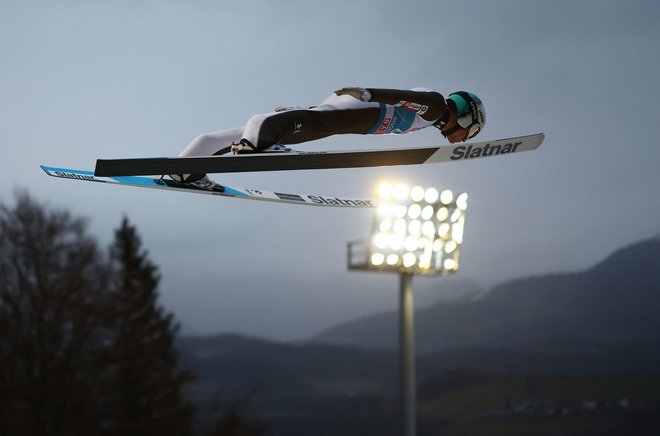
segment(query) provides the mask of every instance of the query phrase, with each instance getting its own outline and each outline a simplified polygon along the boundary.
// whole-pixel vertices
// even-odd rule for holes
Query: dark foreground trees
[[[97,400],[103,397],[102,368],[107,326],[106,311],[109,294],[109,268],[95,241],[86,234],[84,221],[61,211],[46,211],[30,199],[27,194],[18,194],[15,208],[0,207],[0,433],[7,435],[33,435],[95,434],[101,431],[102,413]]]
[[[194,410],[184,398],[183,389],[192,376],[180,368],[173,342],[178,327],[171,316],[157,304],[157,287],[159,279],[156,267],[149,261],[134,227],[125,218],[116,233],[110,256],[106,255],[87,233],[85,222],[64,211],[47,210],[24,193],[17,195],[15,207],[0,206],[0,435],[135,435],[192,434]]]
[[[192,377],[189,372],[178,368],[178,354],[174,348],[175,335],[179,328],[171,314],[165,312],[158,304],[158,287],[159,278],[156,266],[148,259],[135,228],[124,218],[119,229],[115,233],[114,243],[111,248],[113,275],[112,309],[116,317],[112,324],[111,369],[111,379],[114,384],[111,413],[113,417],[113,433],[119,435],[144,435],[189,434],[192,428],[194,409],[183,400],[183,387]]]
[[[195,432],[195,410],[184,395],[186,385],[194,378],[188,370],[181,368],[174,342],[179,327],[172,316],[158,304],[159,272],[144,250],[136,228],[124,217],[109,251],[99,249],[97,242],[87,233],[85,221],[64,211],[48,209],[32,200],[27,193],[19,193],[13,208],[0,204],[0,436],[92,435],[131,436],[208,434],[215,436],[258,435],[265,427],[244,419],[236,406],[215,417],[216,421]]]

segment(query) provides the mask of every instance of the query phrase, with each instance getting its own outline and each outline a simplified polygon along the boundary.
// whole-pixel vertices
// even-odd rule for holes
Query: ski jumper
[[[255,115],[249,119],[244,127],[203,134],[194,139],[178,156],[201,156],[228,153],[233,142],[237,143],[242,140],[248,141],[258,152],[276,144],[296,144],[339,134],[402,134],[425,128],[432,125],[446,113],[445,99],[438,93],[425,88],[415,88],[409,91],[385,90],[372,89],[372,101],[364,102],[349,95],[340,95],[332,94],[317,106],[307,109],[292,108],[281,111]]]

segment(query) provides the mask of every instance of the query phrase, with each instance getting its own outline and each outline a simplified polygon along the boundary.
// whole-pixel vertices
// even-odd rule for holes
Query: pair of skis
[[[148,175],[272,171],[412,165],[460,161],[518,153],[537,149],[544,140],[544,134],[539,134],[485,142],[447,146],[380,150],[311,152],[297,151],[282,153],[264,153],[195,157],[116,159],[98,159],[94,172],[82,170],[43,166],[43,170],[50,176],[72,180],[79,180],[192,193],[294,204],[339,207],[371,208],[376,206],[378,202],[372,199],[276,192],[257,189],[236,188],[224,185],[217,185],[211,189],[204,189],[193,184],[181,183],[163,178],[143,177]]]

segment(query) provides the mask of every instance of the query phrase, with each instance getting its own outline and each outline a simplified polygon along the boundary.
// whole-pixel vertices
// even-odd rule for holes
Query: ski
[[[126,186],[157,189],[187,193],[205,194],[215,196],[293,204],[332,207],[367,208],[372,208],[378,205],[377,200],[340,197],[334,196],[300,194],[296,193],[274,192],[257,189],[238,188],[220,185],[211,190],[202,189],[191,184],[181,183],[167,179],[156,179],[147,177],[131,176],[107,177],[100,177],[89,171],[43,166],[40,167],[50,176],[72,180],[98,182]]]
[[[370,167],[425,164],[471,160],[480,158],[505,155],[538,149],[544,139],[544,133],[498,140],[447,146],[374,150],[332,151],[315,152],[295,151],[284,153],[264,153],[195,157],[175,157],[112,159],[98,159],[96,163],[95,175],[101,177],[170,174],[222,173],[239,172],[302,170]]]

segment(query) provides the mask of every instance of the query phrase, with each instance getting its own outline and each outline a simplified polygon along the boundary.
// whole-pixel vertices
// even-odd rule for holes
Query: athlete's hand
[[[345,87],[335,91],[335,94],[339,96],[344,95],[349,95],[363,102],[367,102],[371,100],[371,92],[364,88],[356,87]]]

